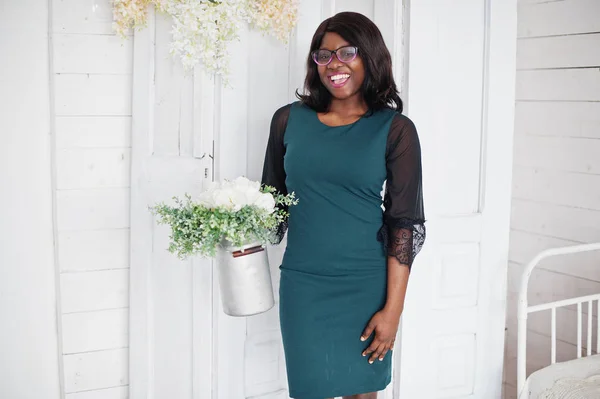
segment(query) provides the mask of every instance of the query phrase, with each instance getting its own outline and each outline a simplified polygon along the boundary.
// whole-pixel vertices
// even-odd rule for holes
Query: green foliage
[[[286,195],[279,194],[272,186],[263,186],[260,191],[272,194],[277,205],[275,211],[271,212],[256,206],[245,206],[236,212],[221,207],[211,208],[193,201],[187,193],[184,200],[174,197],[175,206],[168,205],[163,202],[150,207],[150,211],[157,217],[157,223],[171,226],[170,244],[168,250],[182,259],[192,256],[214,257],[219,246],[226,240],[233,246],[239,246],[251,242],[259,242],[263,245],[275,242],[278,225],[289,217],[289,212],[279,208],[284,205],[289,206],[296,205],[298,201],[293,193]]]

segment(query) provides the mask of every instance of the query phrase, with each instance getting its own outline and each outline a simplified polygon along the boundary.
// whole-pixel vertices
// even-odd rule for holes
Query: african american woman
[[[379,30],[371,20],[358,13],[342,12],[322,22],[313,37],[308,58],[304,92],[296,94],[300,100],[277,109],[272,119],[261,183],[273,186],[282,193],[294,192],[300,203],[290,208],[289,221],[279,227],[279,241],[287,231],[287,244],[281,265],[279,314],[286,362],[290,397],[298,399],[323,399],[337,397],[357,399],[374,399],[391,381],[392,352],[403,307],[411,265],[425,240],[420,143],[415,126],[411,120],[402,114],[402,105],[392,73],[391,57]]]

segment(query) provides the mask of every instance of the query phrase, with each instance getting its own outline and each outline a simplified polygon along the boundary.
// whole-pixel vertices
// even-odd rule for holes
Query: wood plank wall
[[[52,0],[52,58],[55,118],[56,197],[59,265],[63,360],[64,364],[64,387],[67,399],[123,399],[127,397],[128,371],[129,200],[132,61],[132,40],[123,41],[112,33],[112,13],[109,0],[82,2],[78,0]]]
[[[540,251],[548,248],[600,241],[600,0],[567,0],[557,1],[523,0],[519,2],[514,163],[507,321],[507,339],[505,363],[505,399],[516,398],[516,355],[517,351],[516,310],[520,276],[525,264]],[[600,292],[600,254],[596,253],[565,259],[557,258],[543,262],[533,274],[530,283],[530,304]],[[550,363],[550,314],[535,314],[529,320],[528,347],[528,371],[532,372]],[[558,361],[573,358],[576,354],[576,313],[572,308],[558,312]]]

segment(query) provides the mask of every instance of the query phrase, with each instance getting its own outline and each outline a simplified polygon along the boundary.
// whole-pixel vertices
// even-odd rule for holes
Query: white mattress
[[[521,399],[600,399],[600,355],[594,355],[552,365],[532,373],[527,380],[526,391],[528,394],[521,395]]]
[[[538,396],[538,399],[595,399],[600,398],[600,375],[596,375],[585,379],[575,378],[566,378],[557,380],[553,387],[547,389]]]

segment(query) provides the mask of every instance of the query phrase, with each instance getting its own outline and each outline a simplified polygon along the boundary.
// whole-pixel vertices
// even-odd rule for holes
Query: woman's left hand
[[[389,350],[393,350],[399,323],[401,312],[389,310],[385,308],[378,312],[371,318],[361,337],[361,341],[366,341],[374,331],[375,336],[372,342],[367,349],[363,351],[362,355],[367,356],[371,354],[369,361],[371,364],[378,358],[381,362]]]

